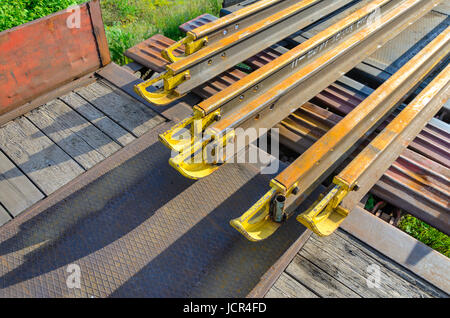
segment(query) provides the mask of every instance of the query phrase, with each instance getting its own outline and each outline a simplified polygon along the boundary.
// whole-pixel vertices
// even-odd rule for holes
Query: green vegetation
[[[58,11],[63,10],[72,5],[84,2],[80,0],[2,0],[0,3],[0,31],[2,31],[42,17]]]
[[[103,18],[112,57],[115,62],[122,65],[129,62],[123,54],[125,50],[155,34],[160,33],[175,40],[179,39],[184,36],[177,26],[204,13],[208,13],[218,16],[221,6],[222,0],[102,0]],[[88,0],[1,0],[0,5],[0,31],[5,30],[67,8],[71,5],[83,3]]]
[[[445,256],[450,257],[450,237],[440,232],[434,228],[420,220],[410,215],[404,215],[400,221],[399,226],[400,229],[414,237],[425,244],[445,255]]]

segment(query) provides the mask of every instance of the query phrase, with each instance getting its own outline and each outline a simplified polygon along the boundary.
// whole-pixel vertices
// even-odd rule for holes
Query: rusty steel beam
[[[396,73],[328,132],[271,182],[271,190],[241,217],[232,221],[232,225],[246,237],[254,241],[266,238],[274,233],[286,218],[288,218],[298,204],[314,189],[355,149],[360,138],[372,131],[407,94],[450,52],[450,28],[448,28],[407,63]]]
[[[271,0],[253,4],[253,6],[276,2],[273,6],[269,6],[260,14],[248,15],[245,22],[233,22],[230,27],[229,21],[234,21],[233,17],[242,15],[242,11],[247,12],[249,7],[188,32],[188,37],[163,51],[163,56],[172,63],[166,66],[167,72],[158,78],[146,82],[136,87],[138,92],[152,103],[164,105],[174,101],[200,85],[252,56],[273,45],[288,36],[311,24],[337,9],[351,2],[351,0],[305,0],[299,1],[295,0],[275,1]],[[162,80],[165,87],[152,93],[146,89]],[[184,45],[187,56],[178,57],[173,54],[174,50],[179,48]],[[202,42],[194,48],[189,49],[189,38],[193,43]]]
[[[397,35],[435,6],[439,1],[408,0],[398,1],[388,1],[376,0],[297,47],[269,63],[232,85],[194,107],[194,118],[202,118],[208,125],[205,129],[205,138],[197,143],[187,140],[180,144],[172,141],[172,137],[179,129],[187,127],[188,121],[182,123],[161,137],[164,143],[176,151],[184,150],[180,155],[170,160],[170,164],[187,177],[197,179],[208,175],[217,169],[217,165],[206,163],[202,165],[189,165],[193,156],[202,155],[204,146],[216,136],[223,136],[237,128],[269,128],[274,126],[306,101],[313,97],[344,74],[385,43]],[[374,23],[367,23],[370,17],[379,19]],[[229,158],[218,158],[218,162],[227,160]],[[216,143],[227,142],[220,138]]]
[[[450,94],[450,66],[448,66],[403,110],[355,157],[333,180],[333,188],[306,211],[297,216],[297,220],[321,236],[327,236],[333,233],[362,199],[395,161],[406,148],[413,138],[423,129],[427,122],[433,118],[448,99]]]
[[[125,51],[124,55],[132,59],[138,63],[147,67],[156,72],[161,73],[166,70],[166,66],[169,62],[161,56],[161,52],[177,42],[160,34],[157,34],[142,42],[141,42]],[[182,54],[184,51],[184,47],[181,47],[175,51],[179,54]]]
[[[449,188],[450,182],[450,169],[436,161],[433,148],[427,147],[426,157],[410,149],[406,149],[378,181],[376,185],[372,188],[371,192],[384,200],[404,210],[445,233],[450,233],[450,208],[447,204],[450,200]],[[343,118],[339,115],[310,103],[306,103],[275,127],[279,128],[280,143],[300,154],[305,151]],[[322,93],[315,98],[317,102],[323,103],[323,106],[333,109],[332,100],[335,107],[349,112],[362,102],[363,98],[353,101],[349,101],[349,95],[343,96],[345,100],[333,95],[325,99]],[[449,156],[448,137],[444,131],[437,130],[429,123],[410,144],[410,148],[414,144],[416,139],[427,133],[433,133],[441,148],[446,150]],[[391,116],[384,123],[380,125],[372,135],[367,138],[370,142],[395,116]],[[335,92],[341,92],[340,88],[333,85],[328,90]],[[351,160],[361,151],[363,147],[359,147],[350,157]]]
[[[371,192],[387,202],[399,207],[418,218],[445,233],[450,235],[450,209],[446,203],[450,200],[448,193],[448,187],[450,183],[450,171],[449,166],[440,164],[443,158],[448,158],[449,140],[448,133],[428,124],[410,145],[414,151],[408,149],[403,152],[392,166],[375,185]],[[312,100],[326,109],[307,103],[275,127],[279,129],[281,144],[300,154],[302,153],[336,124],[347,114],[364,100],[360,96],[338,84],[332,84]],[[210,97],[243,78],[246,74],[236,69],[232,69],[209,81],[193,92],[206,99]],[[166,66],[167,61],[162,58],[160,52],[175,41],[166,43],[169,39],[159,35],[157,45],[140,43],[147,50],[142,55],[143,61],[149,63],[154,60],[147,55],[150,53]],[[244,62],[254,69],[258,69],[279,56],[274,49],[269,52],[264,51]],[[418,138],[423,140],[432,139],[437,143],[437,147],[427,144],[418,144]],[[377,129],[378,133],[382,128],[383,124]],[[361,151],[360,147],[355,153]],[[442,151],[446,152],[439,156]],[[389,121],[394,117],[390,116]],[[357,154],[352,154],[352,158]]]

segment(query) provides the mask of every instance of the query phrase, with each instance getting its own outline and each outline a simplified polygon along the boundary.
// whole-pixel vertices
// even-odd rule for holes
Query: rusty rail
[[[214,21],[188,32],[187,38],[174,44],[162,52],[163,56],[172,63],[166,66],[167,72],[158,78],[138,85],[135,89],[142,97],[155,104],[165,105],[183,96],[188,92],[230,68],[276,43],[282,39],[313,23],[329,13],[351,2],[350,0],[305,0],[301,1],[293,0],[278,1],[270,0],[265,0],[258,2],[235,13]],[[245,17],[245,21],[237,22],[240,17],[254,7],[262,8],[265,4],[265,10]],[[153,92],[146,90],[160,80],[164,81],[164,88]],[[176,57],[172,52],[182,46],[186,49],[185,57]]]
[[[333,180],[333,188],[306,211],[298,216],[297,220],[314,231],[317,235],[324,236],[329,235],[335,231],[349,214],[376,183],[391,165],[406,148],[410,142],[423,128],[426,124],[440,109],[448,99],[449,95],[450,67],[447,67],[402,111],[350,162]]]
[[[414,57],[386,82],[315,143],[294,162],[271,182],[271,190],[255,204],[252,208],[239,218],[232,221],[232,225],[250,240],[260,240],[272,235],[285,219],[289,218],[296,206],[335,169],[340,162],[351,154],[357,144],[358,140],[384,119],[389,113],[402,99],[409,92],[449,53],[450,27]],[[326,198],[331,199],[338,191]]]

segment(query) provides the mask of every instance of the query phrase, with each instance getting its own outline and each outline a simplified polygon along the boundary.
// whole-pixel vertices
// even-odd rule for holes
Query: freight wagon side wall
[[[34,99],[59,87],[98,69],[111,62],[102,20],[99,0],[94,0],[71,10],[65,10],[11,29],[4,31],[0,33],[0,116],[28,103]]]

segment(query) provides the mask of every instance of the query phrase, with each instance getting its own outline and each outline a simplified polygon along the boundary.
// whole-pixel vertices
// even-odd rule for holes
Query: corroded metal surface
[[[435,193],[447,193],[449,176],[448,166],[441,166],[448,158],[449,133],[432,125],[428,125],[411,144],[409,150],[405,151],[399,159],[374,187],[373,192],[393,204],[400,207],[440,229],[446,231],[440,219],[446,215],[448,209],[443,209],[442,200],[446,200]],[[333,84],[315,97],[313,102],[328,109],[329,111],[311,104],[305,104],[295,113],[287,118],[279,125],[282,143],[301,153],[309,147],[329,129],[339,121],[362,101],[362,97],[338,84]],[[194,91],[204,98],[208,98],[241,79],[246,75],[238,70],[232,70],[205,84]],[[255,69],[273,60],[275,56],[264,54],[265,59],[254,58],[261,64],[253,66]],[[427,177],[417,178],[416,173],[429,176]],[[404,165],[401,169],[394,168],[397,165]],[[403,158],[408,157],[407,166]],[[380,128],[385,127],[383,123]],[[437,177],[430,177],[431,174]]]
[[[438,129],[429,123],[411,143],[409,149],[405,150],[377,183],[371,191],[386,201],[405,210],[444,232],[448,233],[450,211],[448,207],[450,181],[450,169],[436,161],[436,150],[432,147],[426,147],[426,157],[413,150],[416,140],[427,134],[427,131],[433,131],[435,137],[439,142],[440,151],[446,151],[446,157],[450,156],[448,144],[449,133]],[[294,151],[302,153],[307,149],[318,139],[343,118],[339,115],[342,111],[344,116],[361,102],[363,98],[345,91],[345,89],[335,85],[326,90],[331,94],[322,93],[318,95],[314,101],[330,110],[324,109],[313,104],[306,104],[282,122],[276,127],[280,129],[281,142]],[[369,137],[369,141],[384,127],[393,119],[392,115]],[[352,157],[362,148],[359,148]]]
[[[358,145],[359,140],[367,134],[372,132],[383,120],[423,78],[434,69],[437,64],[450,52],[450,28],[448,28],[415,56],[389,79],[316,142],[274,179],[270,182],[270,190],[238,219],[232,221],[233,226],[245,236],[252,240],[259,240],[267,238],[275,232],[282,223],[273,217],[274,203],[281,198],[284,207],[282,210],[285,218],[291,216],[294,208],[332,173],[351,153]],[[320,231],[318,227],[319,220],[322,220],[321,209],[312,208],[301,214],[297,219],[300,220],[317,234],[328,235],[333,219],[324,218],[331,223]],[[293,103],[303,101],[299,98],[285,101],[285,111],[289,106],[291,111],[297,109]],[[321,204],[334,201],[335,195],[325,196]],[[345,217],[349,210],[340,209],[338,215]],[[275,111],[280,101],[276,101],[274,110],[268,113],[268,118]],[[258,119],[252,127],[262,122],[266,124],[264,118]],[[341,193],[337,185],[333,190],[337,194]],[[295,92],[293,97],[298,97],[303,92]],[[278,98],[282,100],[290,96],[286,95]],[[217,125],[213,123],[208,130]],[[383,16],[378,24],[382,25]],[[218,124],[225,119],[221,119]]]
[[[168,66],[168,71],[175,76],[189,69],[191,78],[177,86],[176,90],[179,94],[183,94],[231,67],[241,62],[276,43],[295,32],[313,23],[327,14],[349,2],[345,0],[333,1],[326,0],[322,1],[314,0],[295,1],[288,0],[280,2],[280,8],[275,8],[270,16],[263,18],[256,15],[252,17],[252,23],[247,26],[239,24],[234,25],[227,31],[226,35],[220,34],[223,38],[214,43],[210,43],[212,38],[208,37],[208,45],[196,52],[179,60]],[[209,28],[215,23],[230,16],[230,15],[204,26]],[[191,31],[194,33],[201,28]]]
[[[169,61],[174,62],[166,66],[167,72],[136,87],[139,94],[150,102],[160,105],[166,105],[183,96],[206,81],[212,79],[228,69],[255,55],[262,50],[275,44],[282,39],[311,24],[351,1],[347,0],[332,1],[328,0],[306,0],[300,1],[287,0],[278,2],[260,14],[256,13],[247,19],[241,20],[231,25],[221,23],[233,16],[240,17],[247,8],[188,32],[186,37],[163,51],[162,55]],[[164,86],[156,91],[148,91],[157,81],[164,81]],[[209,35],[198,36],[198,29],[211,31],[216,26],[220,26]],[[179,48],[183,44],[185,48],[185,55],[174,55],[174,50]]]
[[[0,33],[0,102],[0,114],[6,113],[33,100],[46,93],[98,69],[103,65],[109,63],[109,52],[105,51],[106,46],[105,42],[104,30],[98,25],[102,25],[100,10],[97,0],[79,6],[80,20],[79,29],[76,24],[69,28],[75,22],[71,20],[72,12],[64,10],[54,14],[5,31]]]
[[[351,212],[407,147],[411,141],[437,113],[449,98],[450,92],[450,67],[447,67],[410,103],[374,138],[357,155],[348,165],[333,178],[334,188],[317,201],[308,211],[302,213],[297,219],[302,223],[312,228],[315,233],[322,236],[327,236],[333,233],[347,216]],[[440,195],[446,196],[444,192]],[[322,217],[319,220],[318,215]]]
[[[162,35],[157,34],[127,50],[124,55],[145,66],[159,73],[165,71],[165,66],[169,63],[161,55],[162,51],[175,43],[175,41],[168,38]],[[183,54],[184,51],[182,47],[176,50],[176,54]]]
[[[431,43],[414,57],[371,95],[363,101],[360,105],[329,131],[325,135],[282,173],[275,179],[287,189],[290,189],[294,183],[311,173],[310,169],[315,165],[316,161],[320,159],[320,162],[328,161],[332,157],[341,155],[351,147],[363,134],[357,136],[354,141],[349,143],[349,138],[355,138],[346,136],[353,136],[357,129],[361,129],[365,134],[370,128],[370,124],[365,121],[370,119],[370,123],[373,125],[386,115],[388,114],[388,109],[380,114],[375,111],[376,104],[381,106],[393,101],[392,107],[418,83],[437,65],[440,60],[448,54],[449,50],[450,28],[441,34]],[[342,149],[338,149],[340,140],[347,143],[347,147]],[[317,178],[316,173],[312,173],[310,177]]]

